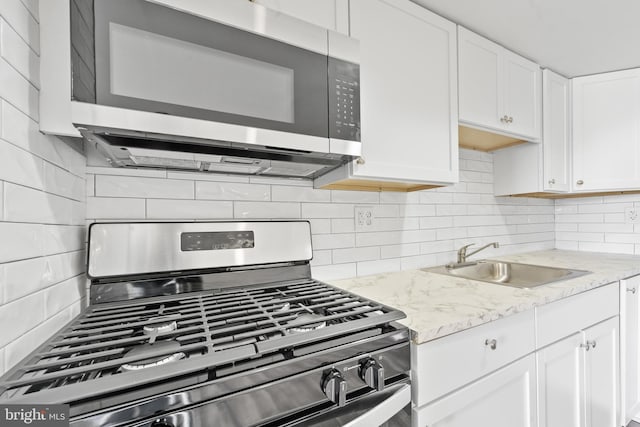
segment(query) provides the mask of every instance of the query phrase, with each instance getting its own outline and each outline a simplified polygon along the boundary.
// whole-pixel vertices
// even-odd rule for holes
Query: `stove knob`
[[[324,393],[330,401],[337,403],[339,407],[343,407],[346,403],[347,383],[346,381],[337,370],[333,369],[326,374],[322,383],[322,389]]]
[[[158,419],[151,423],[150,427],[174,427],[174,425],[166,420],[167,419]]]
[[[385,386],[384,367],[380,364],[373,358],[370,358],[361,364],[359,372],[360,374],[360,378],[370,387],[379,391],[383,390]]]

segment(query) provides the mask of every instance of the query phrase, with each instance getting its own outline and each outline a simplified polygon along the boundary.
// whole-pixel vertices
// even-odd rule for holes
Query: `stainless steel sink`
[[[496,261],[486,260],[476,262],[461,264],[453,264],[424,269],[424,271],[491,283],[519,288],[531,288],[562,280],[566,280],[582,276],[592,272],[581,270],[576,270],[535,265]]]

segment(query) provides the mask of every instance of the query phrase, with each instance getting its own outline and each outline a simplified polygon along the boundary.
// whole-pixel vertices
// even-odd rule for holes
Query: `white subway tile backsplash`
[[[45,178],[44,175],[44,161],[30,153],[7,142],[0,140],[0,180],[4,180],[10,182],[28,186],[33,188],[42,189]]]
[[[407,230],[405,231],[397,231],[357,233],[356,236],[356,247],[366,246],[391,245],[407,243],[411,243],[429,241],[435,240],[435,230]]]
[[[95,175],[91,174],[87,174],[86,177],[85,183],[85,187],[86,197],[91,197],[95,196]]]
[[[428,229],[447,228],[453,226],[453,217],[447,216],[442,217],[424,217],[420,218],[420,229]]]
[[[601,203],[595,204],[581,204],[577,206],[579,213],[615,213],[624,212],[624,208],[633,206],[633,202],[627,203]]]
[[[58,331],[71,320],[72,308],[63,311],[48,319],[23,335],[18,339],[8,344],[5,349],[5,369],[8,369],[25,357],[31,352],[36,349],[39,345]],[[76,303],[75,307],[80,306]]]
[[[302,209],[301,214],[302,218],[354,218],[354,206],[349,204],[339,204],[317,203],[302,203],[301,206]]]
[[[42,242],[42,225],[36,224],[28,224],[0,222],[0,240],[2,243],[0,246],[0,263],[41,256],[43,251]]]
[[[51,163],[44,162],[44,188],[47,192],[73,199],[77,201],[84,201],[86,197],[86,180],[75,175]]]
[[[246,202],[236,201],[234,204],[234,218],[243,219],[291,219],[300,218],[300,206],[298,203],[280,202]]]
[[[583,251],[598,252],[613,253],[630,254],[634,254],[634,244],[610,243],[591,242],[587,242],[579,241],[578,244],[578,250]]]
[[[348,263],[362,261],[368,261],[380,259],[380,247],[365,247],[361,248],[333,249],[333,263],[337,264],[344,263]]]
[[[431,254],[423,255],[411,256],[400,258],[401,266],[401,270],[419,269],[427,267],[445,264],[451,262],[451,255],[448,253],[441,253],[439,254]]]
[[[21,0],[24,5],[25,5],[36,21],[39,21],[39,0]]]
[[[4,99],[35,120],[39,119],[39,97],[38,90],[33,86],[14,68],[4,59],[0,57],[0,81],[3,83],[0,86],[0,97]]]
[[[394,259],[388,259],[373,261],[365,261],[357,263],[357,276],[365,276],[375,274],[399,271],[401,270],[401,260],[398,258]]]
[[[411,243],[409,244],[389,245],[381,247],[381,258],[398,258],[414,256],[420,254],[420,243]]]
[[[437,207],[432,205],[426,205],[422,204],[418,205],[414,204],[410,204],[408,205],[401,205],[399,208],[399,216],[415,217],[432,216],[436,215]],[[393,206],[392,204],[388,206]]]
[[[45,311],[45,317],[49,318],[71,306],[69,305],[76,304],[85,294],[85,289],[86,277],[83,275],[79,275],[49,287],[44,291]]]
[[[380,192],[353,191],[341,191],[331,190],[331,202],[336,203],[373,203],[377,204],[380,200]],[[323,191],[322,189],[317,191]]]
[[[608,243],[629,243],[640,244],[640,234],[626,233],[607,233],[605,240]],[[587,233],[581,233],[580,239],[583,240],[583,235]]]
[[[311,267],[317,266],[328,265],[332,264],[332,250],[313,250],[313,258],[311,261]]]
[[[332,228],[331,219],[311,219],[309,221],[311,226],[311,230],[312,234],[328,234],[332,232]],[[349,231],[354,231],[353,229]]]
[[[39,57],[4,19],[0,19],[0,56],[6,60],[10,64],[32,84],[39,89],[40,86],[40,76]]]
[[[42,292],[38,292],[0,306],[0,325],[10,325],[10,327],[5,327],[0,335],[0,347],[4,347],[12,341],[20,337],[28,331],[44,321],[44,297]]]
[[[331,233],[346,233],[355,232],[355,218],[335,218],[330,220],[331,222]]]
[[[76,251],[84,249],[85,226],[51,225],[42,225],[42,231],[41,238],[43,249],[43,255],[52,255],[56,254]]]
[[[45,258],[39,257],[30,259],[4,264],[4,301],[9,302],[34,293],[42,289],[44,285],[43,282],[43,277],[45,273]]]
[[[323,249],[353,248],[355,245],[355,235],[352,233],[347,233],[343,234],[314,235],[312,235],[312,242],[313,248],[318,250]]]
[[[424,242],[420,244],[420,254],[432,254],[441,252],[445,252],[452,251],[455,249],[453,240],[445,240],[441,241]]]
[[[356,263],[349,263],[347,264],[337,264],[327,265],[312,267],[312,274],[314,278],[324,281],[328,281],[349,278],[357,276]]]
[[[36,53],[39,53],[39,27],[37,21],[22,1],[18,0],[2,0],[0,3],[0,14],[4,19]]]
[[[147,200],[146,219],[179,219],[188,220],[227,219],[233,217],[233,202],[228,201],[190,200],[152,199]]]
[[[329,202],[331,199],[331,191],[325,190],[318,190],[311,187],[310,187],[275,185],[271,188],[271,201],[302,202]]]
[[[148,198],[183,199],[194,199],[194,182],[181,180],[160,179],[141,177],[96,175],[95,190],[96,196],[101,197],[115,197]]]
[[[414,204],[421,203],[420,199],[421,197],[421,192],[381,192],[379,198],[380,196],[380,203],[390,203],[403,205],[406,204]]]
[[[265,201],[270,200],[270,187],[267,185],[238,183],[207,182],[195,182],[196,199],[227,200],[242,200]]]
[[[108,219],[144,219],[146,215],[145,210],[145,199],[123,198],[118,198],[110,197],[106,198],[96,197],[87,197],[86,208],[86,217],[89,219],[103,220]]]
[[[83,204],[79,202],[26,187],[5,182],[4,189],[4,198],[5,202],[4,211],[4,218],[6,221],[72,225],[81,224],[83,220],[77,216],[83,211]]]

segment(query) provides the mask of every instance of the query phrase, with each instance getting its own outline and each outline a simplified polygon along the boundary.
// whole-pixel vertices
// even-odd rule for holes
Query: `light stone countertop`
[[[519,289],[417,270],[388,273],[329,282],[335,286],[403,311],[408,317],[399,322],[412,329],[412,340],[418,344],[539,306],[631,276],[640,274],[640,256],[556,250],[544,251],[502,256],[489,259],[591,271],[591,274],[530,289]]]

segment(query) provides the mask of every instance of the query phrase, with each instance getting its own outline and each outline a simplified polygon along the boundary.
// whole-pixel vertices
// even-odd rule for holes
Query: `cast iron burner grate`
[[[40,348],[27,363],[15,368],[0,386],[0,401],[9,399],[13,402],[30,401],[30,396],[37,396],[40,402],[53,403],[67,401],[75,396],[84,397],[200,371],[205,367],[227,366],[244,360],[262,357],[273,359],[273,354],[280,352],[280,358],[293,357],[291,349],[383,324],[404,317],[401,312],[311,279],[219,292],[200,292],[92,306]],[[65,393],[56,392],[63,387]]]

